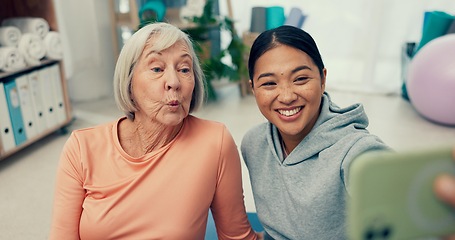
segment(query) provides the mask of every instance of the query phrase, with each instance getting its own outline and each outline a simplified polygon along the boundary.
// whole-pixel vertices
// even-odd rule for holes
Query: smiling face
[[[323,77],[321,80],[321,74],[311,58],[304,52],[297,49],[284,45],[279,45],[269,50],[259,57],[255,64],[253,80],[253,90],[259,110],[269,121],[277,127],[286,145],[290,142],[296,143],[291,145],[295,145],[299,142],[310,132],[318,117],[321,103],[321,97],[325,89],[325,83],[326,69],[323,70]],[[291,151],[295,146],[285,146]]]
[[[149,122],[149,121],[170,126],[175,126],[181,123],[186,116],[188,115],[193,91],[195,84],[195,80],[193,70],[193,63],[188,46],[181,40],[170,47],[160,52],[151,51],[149,47],[153,45],[153,39],[150,39],[138,61],[134,69],[131,86],[132,97],[138,110],[135,114],[135,120]]]

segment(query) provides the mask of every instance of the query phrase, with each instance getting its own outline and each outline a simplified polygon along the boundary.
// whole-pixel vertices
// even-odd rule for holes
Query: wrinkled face
[[[134,69],[132,81],[132,96],[138,110],[135,114],[135,119],[156,122],[170,126],[174,126],[180,123],[188,114],[195,82],[193,71],[193,63],[188,46],[182,41],[178,42],[164,51],[159,52],[151,51],[150,46],[154,40],[147,44]]]
[[[321,97],[325,89],[325,80],[326,70],[324,69],[324,78],[321,80],[321,75],[317,67],[309,56],[304,52],[288,46],[281,45],[266,52],[259,58],[255,64],[253,83],[253,90],[259,110],[266,118],[278,128],[283,138],[303,139],[310,131],[318,118],[321,101]]]

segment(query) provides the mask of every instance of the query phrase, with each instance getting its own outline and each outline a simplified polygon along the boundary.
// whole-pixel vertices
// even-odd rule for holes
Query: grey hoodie
[[[258,216],[266,232],[266,238],[281,239],[345,239],[345,196],[348,190],[347,181],[347,173],[349,165],[354,158],[367,151],[389,149],[378,137],[369,133],[366,129],[368,125],[368,119],[361,104],[356,104],[342,109],[330,101],[329,94],[324,92],[320,115],[312,130],[283,161],[283,153],[280,142],[280,136],[277,128],[269,122],[261,124],[248,131],[242,140],[241,147],[242,155],[248,169],[255,203]]]

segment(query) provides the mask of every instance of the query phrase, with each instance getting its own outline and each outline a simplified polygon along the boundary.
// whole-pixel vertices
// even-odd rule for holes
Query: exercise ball
[[[407,87],[408,93],[411,103],[417,111],[426,118],[440,124],[449,125],[455,125],[455,34],[447,34],[432,40],[426,44],[415,54],[410,63],[408,70]]]

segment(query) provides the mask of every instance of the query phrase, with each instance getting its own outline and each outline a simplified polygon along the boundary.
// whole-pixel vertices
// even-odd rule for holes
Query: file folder
[[[48,67],[46,67],[38,70],[39,74],[39,80],[41,91],[42,97],[43,95],[44,116],[46,122],[46,126],[49,128],[54,128],[58,124],[56,115],[55,110],[55,106],[54,95],[52,87],[52,81],[50,76],[50,72]]]
[[[8,79],[10,80],[4,83],[5,94],[10,115],[10,118],[14,135],[15,142],[16,146],[20,145],[28,139],[26,135],[21,111],[20,106],[20,102],[19,93],[14,79]]]
[[[36,70],[31,72],[27,75],[29,83],[32,101],[33,108],[35,112],[34,114],[35,118],[36,125],[36,129],[38,133],[39,134],[43,132],[48,129],[46,122],[44,108],[43,98],[43,94],[41,88],[39,76],[39,72]]]
[[[53,91],[55,111],[57,119],[58,124],[62,124],[67,119],[65,106],[64,101],[63,91],[60,72],[60,69],[58,64],[54,64],[49,67],[53,88],[52,86]]]
[[[34,115],[34,111],[31,100],[32,100],[30,95],[31,93],[29,84],[27,74],[23,74],[15,79],[19,95],[20,103],[21,114],[22,114],[25,133],[29,140],[37,135],[36,126]]]
[[[3,82],[0,82],[0,138],[3,151],[6,152],[14,148],[16,144],[15,145],[14,135],[9,114],[8,106],[6,101],[6,97],[4,89],[4,85]]]

